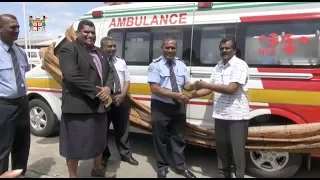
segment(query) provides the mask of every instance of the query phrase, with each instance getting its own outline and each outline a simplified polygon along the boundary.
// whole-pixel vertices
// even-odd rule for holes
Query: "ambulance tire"
[[[276,170],[271,169],[267,170],[264,170],[264,168],[261,168],[256,165],[253,161],[252,156],[251,158],[251,153],[255,153],[253,152],[250,152],[246,153],[246,170],[247,174],[256,178],[289,178],[293,176],[299,170],[302,163],[303,155],[298,153],[287,153],[287,161],[284,166]]]
[[[31,114],[30,115],[30,130],[33,135],[41,137],[47,137],[52,135],[56,133],[58,124],[54,114],[49,105],[45,102],[40,99],[34,99],[29,102],[29,114],[33,108],[36,108],[41,110],[44,111],[45,115],[46,124],[44,128],[42,129],[37,129],[31,124],[35,122],[31,120]]]

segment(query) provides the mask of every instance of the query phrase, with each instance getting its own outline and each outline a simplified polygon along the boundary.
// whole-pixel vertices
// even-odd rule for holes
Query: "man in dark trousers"
[[[192,94],[192,98],[204,96],[209,94],[214,91],[214,95],[213,118],[215,118],[216,149],[218,160],[218,168],[221,177],[230,178],[232,177],[232,169],[235,169],[235,174],[237,178],[244,178],[245,168],[245,147],[248,135],[249,111],[248,89],[249,69],[247,63],[236,56],[236,41],[232,38],[225,38],[220,41],[219,47],[221,56],[221,59],[214,68],[210,80],[210,84],[203,81],[197,81],[195,84],[196,89],[201,89]]]
[[[108,59],[99,48],[94,46],[96,39],[95,26],[91,21],[87,20],[80,21],[76,32],[78,38],[74,41],[66,44],[61,48],[59,61],[63,77],[62,86],[62,116],[60,124],[60,154],[66,158],[70,178],[75,178],[77,170],[78,162],[80,160],[94,159],[94,166],[91,172],[92,177],[104,177],[111,178],[116,177],[115,173],[106,171],[101,165],[102,154],[107,145],[107,116],[106,109],[104,105],[108,99],[112,92],[114,80],[113,69],[109,66]]]
[[[0,145],[0,175],[4,173],[8,170],[9,156],[11,152],[12,169],[23,169],[22,175],[24,175],[26,171],[30,147],[30,121],[28,101],[28,97],[26,96],[27,88],[25,78],[25,73],[30,70],[27,57],[23,49],[15,44],[14,41],[17,40],[19,33],[19,24],[15,16],[8,14],[2,14],[0,17],[0,115],[0,134],[1,138]]]
[[[168,163],[166,140],[167,134],[169,134],[171,146],[176,167],[179,173],[188,178],[195,178],[194,174],[187,168],[184,155],[184,151],[186,144],[184,134],[186,119],[186,104],[189,99],[186,94],[183,93],[183,89],[190,91],[194,89],[193,85],[190,82],[190,78],[186,66],[182,60],[176,56],[177,48],[177,44],[176,40],[172,38],[169,38],[164,40],[161,47],[163,55],[156,59],[149,65],[148,74],[148,82],[152,91],[151,100],[151,110],[152,132],[156,155],[156,159],[158,168],[158,172],[157,174],[159,178],[165,178],[168,171],[169,161]]]
[[[129,136],[129,114],[130,106],[126,99],[126,95],[128,92],[130,85],[130,74],[126,64],[125,60],[121,58],[116,56],[116,42],[112,38],[107,36],[101,39],[101,48],[105,54],[109,56],[109,63],[114,69],[115,81],[114,86],[113,103],[109,112],[108,113],[108,129],[112,121],[114,129],[116,141],[117,148],[121,156],[121,160],[127,162],[132,165],[138,165],[138,161],[133,158],[130,148],[128,136]],[[103,166],[106,166],[109,158],[111,154],[108,147],[108,145],[103,154]]]

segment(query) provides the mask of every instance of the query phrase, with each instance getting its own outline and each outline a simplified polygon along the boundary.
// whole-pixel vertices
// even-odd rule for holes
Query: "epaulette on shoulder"
[[[180,57],[175,57],[175,60],[178,60],[184,63],[185,65],[185,61],[179,58]]]
[[[161,56],[157,58],[152,60],[152,62],[157,63],[155,62],[159,62],[162,58]]]
[[[16,43],[15,44],[15,45],[21,48],[24,48],[22,46]]]
[[[18,49],[21,49],[19,50],[23,53],[25,53],[25,52],[24,48],[20,45],[16,43],[14,44],[16,45]]]
[[[115,56],[120,59],[125,59],[119,56]]]

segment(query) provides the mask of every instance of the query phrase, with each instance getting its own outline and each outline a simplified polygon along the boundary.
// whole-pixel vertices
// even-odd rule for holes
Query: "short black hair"
[[[78,25],[77,31],[79,32],[80,31],[84,28],[84,25],[91,26],[89,27],[94,27],[95,29],[95,26],[93,22],[89,20],[81,20]]]
[[[0,27],[4,26],[3,25],[3,19],[7,17],[8,18],[15,20],[17,20],[16,16],[15,16],[11,14],[1,14],[0,17]]]
[[[110,41],[114,40],[112,37],[108,36],[104,37],[103,37],[100,42],[100,47],[102,48],[104,44],[108,41]]]
[[[232,47],[235,51],[236,49],[236,42],[234,38],[232,37],[230,38],[224,38],[220,41],[219,45],[219,49],[222,43],[223,44],[229,41],[233,42],[232,43]]]
[[[177,44],[177,43],[176,39],[172,37],[167,37],[169,38],[165,38],[163,41],[161,46],[163,46],[165,41],[169,41],[172,40],[176,41],[176,46]]]

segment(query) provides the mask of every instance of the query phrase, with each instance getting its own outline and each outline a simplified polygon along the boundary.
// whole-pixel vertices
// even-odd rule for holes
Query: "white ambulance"
[[[29,64],[31,67],[32,68],[33,68],[38,65],[41,64],[42,56],[41,58],[41,53],[39,49],[25,49],[25,51],[27,54]]]
[[[201,79],[206,80],[210,77],[213,68],[220,59],[218,44],[223,37],[235,37],[237,42],[237,55],[248,63],[250,70],[249,90],[250,106],[250,126],[289,124],[300,124],[320,121],[320,85],[319,81],[320,47],[320,2],[147,2],[108,6],[101,6],[90,11],[73,24],[75,31],[80,20],[87,19],[95,23],[97,37],[96,46],[98,46],[102,37],[111,36],[117,41],[117,55],[123,57],[126,61],[132,77],[130,93],[134,98],[148,105],[150,104],[150,89],[147,83],[147,68],[152,59],[159,57],[161,53],[160,44],[165,37],[173,37],[177,39],[178,47],[177,55],[186,61],[192,81]],[[35,135],[47,136],[57,131],[61,114],[61,87],[48,73],[37,66],[27,74],[27,82],[29,90],[31,125],[32,131]],[[256,177],[292,177],[301,167],[303,154],[299,154],[284,152],[270,152],[252,151],[247,154],[247,172]],[[206,128],[214,128],[214,121],[212,117],[212,95],[192,100],[188,103],[187,112],[187,122]],[[55,55],[59,56],[60,47],[68,41],[62,36],[56,43]],[[311,155],[320,157],[315,153]]]

